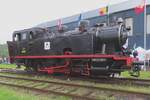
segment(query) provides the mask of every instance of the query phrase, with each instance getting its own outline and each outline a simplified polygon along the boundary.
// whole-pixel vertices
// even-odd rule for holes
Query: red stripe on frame
[[[112,58],[118,60],[124,60],[129,58],[131,57],[123,57],[125,56],[121,57],[123,56],[109,55],[102,54],[99,54],[95,55],[59,55],[45,56],[15,56],[16,59],[54,59],[59,58],[57,59],[70,58],[75,59],[79,58],[83,59],[84,58]]]

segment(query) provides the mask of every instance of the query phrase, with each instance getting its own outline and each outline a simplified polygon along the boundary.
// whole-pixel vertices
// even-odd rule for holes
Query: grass
[[[13,90],[9,88],[9,90],[7,87],[3,86],[1,86],[0,91],[0,100],[39,100],[39,99],[31,94],[26,94],[20,93],[16,91],[13,91]]]
[[[71,100],[67,97],[61,96],[51,95],[53,94],[47,95],[34,93],[31,91],[24,90],[20,90],[16,88],[7,87],[2,85],[0,85],[0,100]]]
[[[144,79],[150,79],[150,71],[140,71],[140,77],[137,78]],[[131,76],[130,75],[128,71],[124,71],[126,72],[122,72],[121,75],[122,77],[129,78],[134,78]]]
[[[0,64],[0,68],[11,68],[15,69],[17,66],[14,64]],[[20,69],[25,69],[24,65],[23,67],[22,65]]]
[[[16,65],[14,64],[0,64],[0,68],[16,68]]]

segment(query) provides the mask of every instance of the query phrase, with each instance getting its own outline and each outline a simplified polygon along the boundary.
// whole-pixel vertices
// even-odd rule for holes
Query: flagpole
[[[147,16],[146,11],[147,13],[146,9],[147,11],[146,7],[147,9],[146,5],[147,7],[146,2],[146,0],[144,0],[144,49],[146,50],[147,49],[146,44],[147,44],[146,41],[147,35],[146,37],[147,33]]]
[[[108,27],[109,25],[109,20],[110,22],[109,17],[110,17],[109,12],[109,4],[107,10],[108,8],[108,19],[107,17],[108,21]]]
[[[108,27],[110,23],[108,22],[110,21],[109,18],[110,17],[109,12],[109,2],[111,1],[108,1],[107,10],[107,16],[108,18],[107,19]]]
[[[146,0],[144,0],[144,49],[146,50],[147,49],[146,44],[147,44],[146,41],[147,35],[146,37],[147,33],[147,14],[146,11],[147,13],[146,9],[147,11],[146,7],[147,8]],[[144,59],[144,63],[145,69],[146,71],[146,59]],[[145,58],[145,57],[144,56],[144,58]]]

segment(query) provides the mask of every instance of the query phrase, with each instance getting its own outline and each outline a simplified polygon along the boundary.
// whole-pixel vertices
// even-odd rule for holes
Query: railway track
[[[130,78],[113,78],[112,81],[116,81],[126,84],[135,85],[139,86],[150,87],[150,79],[144,79]]]
[[[128,85],[139,86],[146,87],[150,87],[150,79],[146,79],[130,78],[116,78],[100,77],[88,77],[82,76],[78,77],[72,76],[68,78],[71,80],[80,80],[85,81],[98,83],[111,84],[115,84]],[[11,69],[1,69],[0,73],[4,73],[15,74],[27,75],[31,75],[35,76],[33,75],[42,76],[47,76],[39,73],[33,72],[28,72],[23,70]],[[64,80],[63,79],[65,80],[69,77],[61,76],[51,76],[54,78],[60,79]],[[49,75],[48,77],[50,77]]]
[[[97,100],[99,99],[94,99],[89,97],[77,95],[64,93],[54,91],[50,90],[40,89],[32,87],[24,86],[12,84],[8,83],[0,82],[1,85],[5,85],[19,88],[26,89],[38,92],[44,93],[48,94],[46,93],[52,93],[53,94],[65,96],[77,99],[86,100]]]
[[[68,78],[73,81],[74,80],[80,80],[90,82],[98,83],[111,84],[126,85],[136,86],[143,87],[150,87],[150,79],[139,79],[135,78],[137,79],[133,78],[117,78],[113,77],[115,78],[101,77],[88,77],[82,76],[78,77],[74,76],[72,76]],[[58,79],[67,80],[68,77],[64,76],[51,76],[54,78]]]
[[[123,90],[116,89],[104,87],[100,87],[87,85],[84,85],[72,83],[48,81],[42,80],[32,79],[28,78],[24,78],[8,76],[0,75],[0,84],[5,85],[21,88],[32,90],[39,92],[46,93],[51,93],[59,95],[66,96],[73,98],[75,98],[83,100],[98,100],[101,96],[99,95],[103,95],[110,96],[110,95],[115,98],[124,98],[126,97],[127,99],[132,98],[132,100],[135,100],[140,98],[144,100],[146,99],[150,99],[150,93],[137,92],[133,91]],[[40,85],[43,88],[39,88]]]
[[[145,79],[131,78],[118,78],[120,77],[116,78],[117,77],[111,78],[104,78],[100,77],[102,78],[96,77],[91,77],[90,81],[91,80],[92,81],[93,79],[93,83],[95,79],[95,82],[104,83],[113,84],[117,84],[115,83],[125,85],[142,86],[145,87],[150,87],[150,79]],[[88,81],[88,78],[87,79]]]
[[[11,68],[0,68],[0,73],[4,73],[17,74],[28,74],[32,75],[39,74],[39,73],[31,71],[26,71],[21,69]]]

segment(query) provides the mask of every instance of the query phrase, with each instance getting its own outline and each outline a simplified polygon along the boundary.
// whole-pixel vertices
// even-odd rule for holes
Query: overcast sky
[[[69,16],[83,12],[96,9],[102,6],[104,6],[108,4],[113,4],[125,1],[127,0],[0,0],[0,43],[6,43],[6,41],[11,40],[11,38],[13,31],[32,27],[43,22],[44,22],[56,19],[63,17]]]

